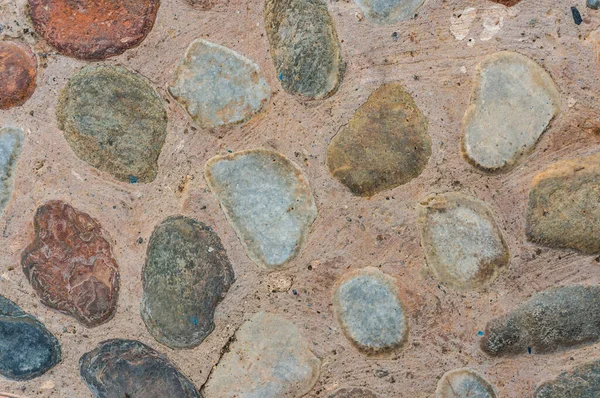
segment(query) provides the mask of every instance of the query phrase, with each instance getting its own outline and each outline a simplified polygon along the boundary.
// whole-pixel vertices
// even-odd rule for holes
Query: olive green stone
[[[537,388],[534,397],[537,398],[597,398],[600,394],[600,359],[580,365],[569,371],[564,372],[554,379],[544,383]]]

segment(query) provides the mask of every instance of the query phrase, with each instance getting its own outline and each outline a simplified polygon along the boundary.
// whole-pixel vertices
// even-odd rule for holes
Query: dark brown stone
[[[104,322],[111,318],[116,309],[119,284],[118,266],[112,255],[110,244],[104,237],[100,224],[87,214],[79,211],[62,201],[52,201],[38,208],[34,220],[35,240],[24,250],[21,261],[26,276],[43,303],[49,307],[72,316],[86,326],[95,326]]]
[[[0,41],[0,109],[7,109],[21,105],[29,99],[35,90],[36,85],[37,67],[37,61],[34,54],[27,45],[15,42],[4,41]]]
[[[353,387],[344,387],[346,388],[341,388],[335,391],[327,397],[329,398],[378,398],[378,395],[371,391],[363,388]]]
[[[504,5],[508,7],[509,7],[513,6],[517,4],[522,0],[490,0],[496,3]]]

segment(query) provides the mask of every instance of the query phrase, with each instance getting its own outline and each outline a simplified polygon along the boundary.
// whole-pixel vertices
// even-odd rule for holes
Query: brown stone
[[[118,266],[112,255],[110,244],[104,237],[100,224],[88,215],[61,201],[51,201],[39,208],[34,218],[35,239],[23,252],[21,262],[26,276],[43,303],[49,307],[72,316],[86,326],[96,326],[110,319],[116,310],[119,282]]]
[[[513,6],[517,4],[522,0],[490,0],[496,3],[504,5],[508,7],[509,7]]]
[[[330,394],[328,398],[378,398],[378,396],[373,392],[369,390],[364,388],[354,387],[344,387],[346,388],[341,388],[337,390]]]
[[[27,45],[15,42],[5,41],[0,41],[0,109],[6,109],[21,105],[29,99],[33,93],[36,87],[37,61],[34,54]]]
[[[160,4],[160,0],[29,0],[29,13],[36,31],[62,54],[81,59],[98,60],[121,54],[125,51],[140,44],[152,29]]]

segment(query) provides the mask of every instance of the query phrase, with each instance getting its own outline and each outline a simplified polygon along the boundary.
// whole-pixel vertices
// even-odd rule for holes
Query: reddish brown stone
[[[15,42],[4,41],[0,41],[0,109],[6,109],[21,105],[29,99],[33,93],[36,87],[37,61],[32,51],[27,45]]]
[[[62,201],[51,201],[39,208],[34,218],[35,240],[25,250],[22,255],[23,270],[43,304],[75,318],[86,326],[95,326],[110,319],[115,312],[119,285],[119,276],[117,263],[112,256],[110,244],[104,237],[100,224],[87,214],[79,211]]]
[[[120,54],[127,50],[140,44],[152,29],[161,0],[29,0],[29,13],[35,29],[43,37],[62,54],[82,59],[94,60],[103,59]]]

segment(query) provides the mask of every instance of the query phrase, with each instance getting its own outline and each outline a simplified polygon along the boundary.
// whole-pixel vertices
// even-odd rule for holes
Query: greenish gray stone
[[[378,395],[370,390],[364,388],[354,387],[346,387],[338,389],[328,396],[328,398],[378,398]]]
[[[539,386],[536,390],[534,396],[536,398],[596,398],[600,396],[600,360],[594,361],[580,365],[569,371],[563,372],[553,380],[548,381]]]
[[[379,24],[392,24],[400,21],[404,21],[415,17],[417,10],[421,7],[425,0],[354,0],[369,21]]]
[[[199,39],[191,43],[177,69],[169,90],[172,96],[185,108],[187,112],[199,126],[210,128],[245,122],[263,109],[270,99],[270,88],[264,79],[260,77],[258,66],[248,59],[228,48]]]
[[[492,385],[486,380],[484,376],[473,370],[468,368],[460,368],[445,373],[439,381],[436,390],[436,398],[497,398],[497,395]]]
[[[181,216],[168,218],[155,228],[149,242],[147,252],[147,260],[142,272],[142,280],[143,292],[141,310],[142,319],[150,332],[159,342],[173,348],[191,348],[200,344],[214,329],[214,314],[216,306],[223,299],[234,279],[234,273],[218,235],[209,227],[193,219]]]
[[[61,94],[57,109],[57,116],[60,129],[64,132],[65,138],[77,156],[94,167],[111,174],[119,181],[148,183],[154,180],[157,173],[157,161],[167,133],[167,114],[162,100],[145,78],[122,67],[97,64],[85,67],[74,74]]]
[[[24,137],[21,129],[9,127],[0,128],[0,214],[4,210],[13,192],[14,180],[14,175],[16,171],[17,162],[20,155]]]

